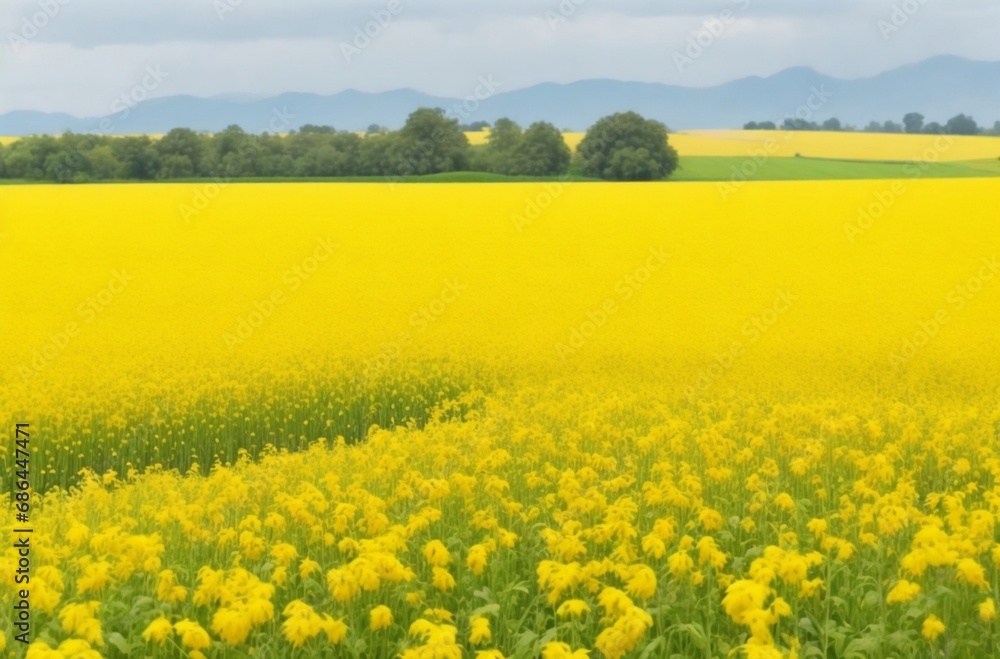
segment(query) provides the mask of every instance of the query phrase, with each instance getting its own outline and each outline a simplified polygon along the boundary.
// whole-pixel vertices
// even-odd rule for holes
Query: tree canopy
[[[648,181],[665,179],[678,167],[678,153],[669,143],[667,127],[659,121],[646,119],[634,111],[614,114],[599,120],[586,134],[577,150],[581,172],[586,176],[618,181]]]

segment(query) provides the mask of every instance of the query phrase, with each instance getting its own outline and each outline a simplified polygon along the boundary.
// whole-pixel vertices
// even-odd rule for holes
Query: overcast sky
[[[480,76],[492,76],[502,92],[539,83],[605,78],[704,86],[752,75],[767,76],[789,66],[806,66],[842,78],[862,77],[944,53],[980,60],[1000,61],[1000,3],[996,0],[547,0],[1,0],[0,5],[0,113],[18,109],[58,111],[87,116],[111,114],[114,101],[145,82],[149,96],[243,94],[270,95],[288,91],[333,93],[350,88],[373,92],[406,87],[438,95],[464,97],[474,92]],[[687,51],[688,41],[700,33],[705,49]],[[368,43],[355,37],[366,28],[377,35]],[[679,66],[676,54],[697,56]]]

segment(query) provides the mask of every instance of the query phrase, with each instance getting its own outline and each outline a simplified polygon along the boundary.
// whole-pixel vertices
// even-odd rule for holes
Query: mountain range
[[[179,95],[145,100],[101,117],[79,117],[63,114],[16,110],[0,116],[0,135],[57,134],[66,131],[114,134],[163,133],[177,126],[215,132],[235,123],[249,132],[284,132],[306,124],[331,125],[338,129],[356,131],[377,124],[393,129],[401,127],[409,113],[419,107],[441,107],[464,124],[508,117],[524,125],[544,119],[568,131],[583,131],[601,117],[619,111],[633,110],[666,123],[672,130],[738,128],[748,121],[780,121],[795,114],[817,122],[832,117],[863,128],[870,120],[899,122],[904,114],[914,111],[924,114],[928,121],[942,122],[959,113],[969,114],[986,127],[1000,119],[1000,62],[974,61],[953,56],[939,56],[869,77],[849,80],[833,78],[804,67],[789,68],[768,77],[748,77],[712,87],[687,87],[663,84],[594,79],[565,84],[546,83],[507,92],[483,78],[479,98],[467,100],[433,96],[409,89],[372,93],[349,90],[335,94],[287,93],[261,99],[243,94],[225,94],[210,98]]]

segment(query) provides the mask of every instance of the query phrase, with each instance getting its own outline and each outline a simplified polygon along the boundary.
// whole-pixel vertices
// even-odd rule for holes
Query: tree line
[[[207,178],[301,178],[380,177],[395,179],[432,174],[469,171],[528,177],[557,177],[569,174],[571,167],[582,176],[612,180],[659,180],[667,177],[678,165],[677,153],[668,143],[667,126],[634,113],[620,113],[600,119],[587,133],[574,156],[560,131],[548,122],[536,122],[524,129],[509,118],[494,122],[485,145],[472,146],[457,119],[447,117],[443,109],[421,108],[411,113],[402,129],[393,132],[374,124],[365,135],[324,126],[307,125],[286,134],[250,134],[235,124],[213,135],[179,127],[156,140],[148,136],[118,136],[68,132],[58,136],[29,135],[0,148],[0,178],[71,183],[130,180],[143,181]]]
[[[1000,136],[1000,121],[996,121],[992,129],[982,127],[971,117],[964,114],[955,115],[943,125],[933,121],[925,124],[925,116],[916,112],[906,113],[900,124],[888,119],[883,122],[873,121],[860,130],[864,132],[883,133],[934,134],[969,135],[991,135]],[[800,118],[786,118],[780,126],[771,121],[749,122],[742,127],[746,130],[779,130],[832,131],[858,131],[858,128],[847,124],[842,124],[840,120],[834,117],[820,123],[808,121]]]

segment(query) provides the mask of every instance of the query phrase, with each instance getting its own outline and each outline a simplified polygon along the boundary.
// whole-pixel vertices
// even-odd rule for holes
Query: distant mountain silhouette
[[[432,96],[408,88],[373,94],[351,90],[328,96],[306,93],[287,93],[264,99],[245,94],[221,94],[211,98],[173,96],[147,100],[127,110],[103,117],[87,118],[30,111],[16,111],[0,116],[0,135],[100,131],[106,133],[163,133],[176,126],[215,132],[235,123],[249,132],[283,132],[306,124],[331,125],[340,130],[365,130],[371,123],[398,129],[411,111],[421,106],[442,107],[464,123],[495,120],[505,116],[525,125],[538,120],[548,121],[563,129],[583,131],[601,117],[614,112],[632,110],[664,122],[673,130],[708,128],[738,128],[748,121],[772,120],[779,124],[785,117],[800,112],[813,122],[833,117],[861,128],[872,120],[900,122],[905,113],[915,111],[924,114],[927,121],[943,122],[960,112],[973,116],[981,125],[990,126],[1000,118],[1000,62],[979,62],[952,56],[939,56],[869,78],[850,80],[832,78],[803,67],[789,68],[767,78],[751,77],[712,87],[700,88],[610,80],[587,80],[566,84],[547,83],[494,95],[478,103]]]

